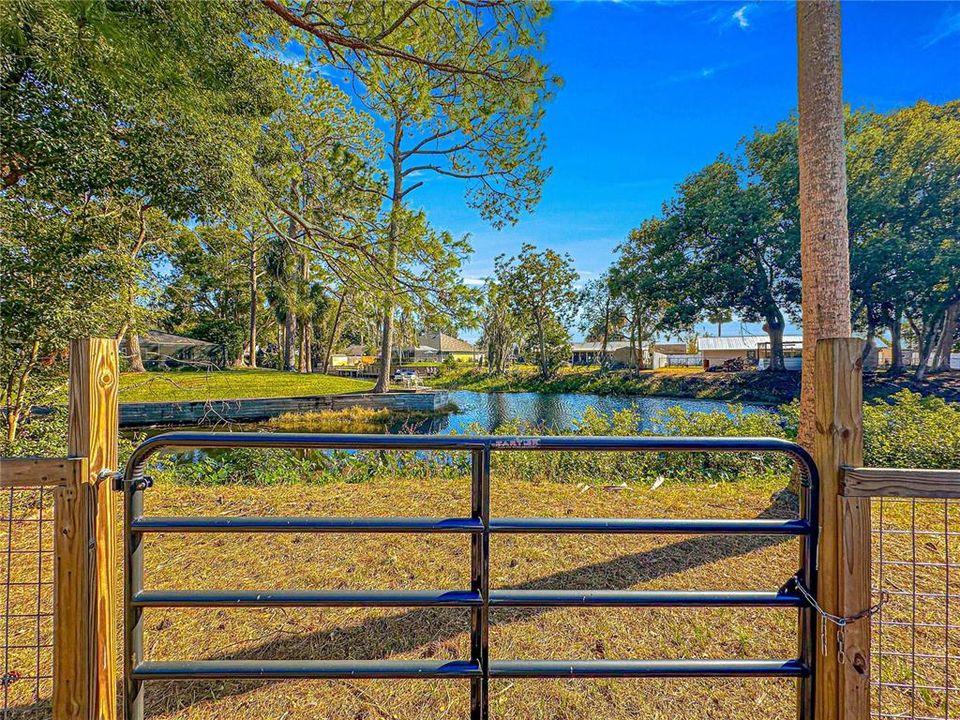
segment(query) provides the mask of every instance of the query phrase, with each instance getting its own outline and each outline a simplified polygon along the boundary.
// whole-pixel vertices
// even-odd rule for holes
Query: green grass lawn
[[[298,396],[337,394],[368,391],[374,386],[371,381],[317,374],[290,373],[267,369],[238,369],[213,372],[167,372],[125,373],[121,375],[119,397],[120,402],[152,402]]]

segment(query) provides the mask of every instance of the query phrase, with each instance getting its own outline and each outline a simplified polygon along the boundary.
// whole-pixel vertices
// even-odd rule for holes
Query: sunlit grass
[[[340,433],[371,433],[384,432],[392,414],[389,409],[373,409],[353,406],[349,408],[302,413],[285,413],[267,422],[270,429],[295,432]]]
[[[310,373],[283,372],[269,369],[238,369],[232,370],[205,372],[201,371],[125,373],[120,376],[120,402],[150,402],[308,396],[369,391],[374,384],[366,380]]]

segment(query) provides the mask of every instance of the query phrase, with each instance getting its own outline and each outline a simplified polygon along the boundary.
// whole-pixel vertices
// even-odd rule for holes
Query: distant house
[[[772,353],[769,336],[754,336],[704,337],[698,339],[698,345],[703,358],[704,369],[721,365],[728,360],[740,358],[761,370],[769,367]],[[803,337],[798,335],[783,335],[784,368],[788,370],[800,371],[802,364]],[[878,361],[878,352],[874,348],[864,364],[866,369],[875,369]]]
[[[225,349],[219,344],[155,330],[150,330],[140,336],[140,353],[145,367],[152,369],[168,367],[222,368],[225,363]],[[125,339],[121,346],[121,352],[128,354]]]
[[[750,365],[759,365],[761,357],[760,344],[766,344],[767,361],[769,361],[769,336],[748,336],[704,337],[698,338],[698,348],[702,356],[704,369],[719,366],[730,360],[741,359]],[[788,336],[783,337],[785,353],[788,345],[802,349],[802,336]],[[799,369],[798,363],[794,369]]]
[[[571,343],[571,361],[573,365],[600,365],[604,354],[603,342],[582,342],[582,343]],[[624,341],[608,341],[606,349],[607,358],[612,358],[615,352],[623,348],[629,348],[629,343]]]
[[[688,344],[685,342],[655,342],[653,346],[653,351],[659,353],[666,355],[683,355],[688,353]]]
[[[365,352],[363,346],[356,344],[348,346],[343,352],[335,353],[331,356],[331,363],[333,367],[354,366],[362,364],[372,364],[375,359],[374,355]]]
[[[475,362],[482,359],[482,352],[469,342],[441,333],[421,333],[417,340],[419,348],[423,349],[423,354],[428,355],[428,349],[435,353],[433,359],[441,361],[449,357],[462,362]]]
[[[441,358],[437,350],[431,346],[420,344],[415,346],[403,347],[399,349],[400,362],[439,362]]]

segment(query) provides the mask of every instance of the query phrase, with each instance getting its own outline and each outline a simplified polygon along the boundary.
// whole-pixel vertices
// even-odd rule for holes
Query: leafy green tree
[[[534,245],[524,244],[519,254],[507,260],[502,254],[495,259],[496,282],[508,299],[517,321],[530,327],[530,341],[536,356],[541,378],[546,379],[554,375],[562,363],[569,359],[569,336],[566,327],[575,316],[579,293],[576,287],[579,277],[568,254],[562,255],[550,249],[538,253]]]
[[[681,332],[692,327],[700,311],[684,292],[690,293],[690,285],[684,283],[687,255],[676,247],[675,223],[651,218],[632,231],[627,241],[618,248],[620,255],[610,272],[612,293],[624,307],[632,359],[637,369],[643,369],[645,362],[644,348],[658,335]]]
[[[255,285],[251,286],[249,265],[250,247],[250,231],[224,224],[193,228],[183,228],[167,255],[171,269],[160,302],[165,312],[165,325],[169,330],[222,345],[226,350],[226,361],[233,365],[240,365],[249,351],[249,326],[251,299],[259,307],[263,301]],[[264,269],[257,268],[258,279]]]
[[[286,370],[307,370],[311,363],[316,304],[311,294],[311,282],[320,277],[367,288],[383,286],[382,273],[374,250],[380,178],[375,166],[383,154],[379,135],[369,118],[351,108],[346,94],[325,79],[297,66],[288,68],[283,79],[292,102],[264,125],[254,168],[262,199],[256,210],[268,230],[270,283],[269,298],[282,328],[282,368]]]
[[[670,259],[672,270],[670,288],[677,293],[676,302],[688,314],[700,314],[705,307],[729,308],[748,322],[762,321],[771,343],[771,370],[783,370],[782,338],[786,322],[784,312],[795,311],[799,298],[799,273],[798,234],[782,209],[778,196],[779,190],[764,179],[749,162],[739,165],[721,155],[715,162],[689,177],[679,186],[677,197],[666,207],[661,246],[655,254]]]
[[[0,79],[0,172],[6,189],[27,181],[79,194],[132,188],[168,194],[170,214],[180,215],[196,206],[201,195],[212,196],[241,181],[235,174],[245,165],[232,162],[235,155],[249,147],[247,140],[257,132],[255,121],[271,111],[282,98],[276,81],[277,63],[241,40],[263,41],[281,25],[273,17],[241,4],[199,4],[183,0],[155,3],[114,4],[101,1],[77,3],[37,0],[0,4]],[[155,154],[137,152],[137,148],[160,145],[166,151]],[[196,182],[176,182],[178,173]]]
[[[960,104],[956,101],[938,106],[924,102],[887,114],[863,111],[849,112],[846,118],[849,229],[851,249],[852,314],[857,327],[872,341],[884,327],[889,334],[893,358],[891,372],[902,372],[901,335],[904,324],[913,325],[918,347],[930,356],[947,342],[951,327],[951,307],[957,300],[957,268],[955,252],[958,165],[957,132]],[[797,135],[796,118],[789,118],[770,132],[758,132],[743,146],[751,168],[769,190],[768,194],[785,231],[799,238]],[[917,367],[918,376],[926,372],[925,364]]]
[[[77,267],[99,267],[79,284],[86,288],[94,278],[101,284],[86,307],[93,322],[58,322],[76,308],[72,269],[45,278],[46,299],[33,298],[50,306],[21,314],[22,322],[50,323],[35,327],[19,326],[7,357],[29,365],[14,370],[25,386],[45,359],[60,357],[57,351],[35,353],[33,339],[44,338],[39,347],[65,348],[69,338],[81,333],[126,334],[132,350],[155,282],[151,265],[161,251],[171,222],[213,214],[237,204],[252,187],[250,170],[261,123],[284,99],[277,61],[252,46],[282,25],[259,10],[233,4],[203,6],[189,2],[117,4],[102,2],[67,3],[40,0],[0,5],[0,204],[8,249],[19,247],[24,257],[43,245],[42,237],[63,236]]]
[[[456,3],[441,7],[415,2],[408,7],[360,5],[340,6],[337,24],[360,39],[377,27],[379,40],[357,41],[349,52],[323,34],[333,31],[329,24],[300,8],[300,20],[310,16],[309,27],[294,23],[321,40],[309,46],[313,52],[341,66],[356,78],[362,101],[387,124],[387,188],[383,195],[384,207],[382,264],[388,286],[383,294],[380,371],[375,391],[386,391],[390,375],[395,319],[403,295],[410,293],[411,282],[400,277],[402,266],[410,262],[401,257],[400,231],[409,196],[433,175],[463,180],[467,204],[496,227],[514,221],[537,203],[546,173],[540,166],[544,141],[538,127],[553,84],[537,57],[544,43],[540,23],[549,11],[545,4],[514,4],[474,6],[470,3]],[[388,40],[392,48],[404,48],[403,53],[372,52],[372,45]]]
[[[733,312],[728,308],[715,308],[707,310],[704,316],[708,322],[717,326],[717,337],[722,336],[722,325],[733,321]]]
[[[960,248],[956,242],[960,203],[960,100],[937,106],[922,102],[886,115],[868,114],[850,137],[848,155],[850,173],[855,302],[866,308],[868,325],[886,320],[899,346],[899,328],[905,317],[915,335],[920,358],[914,376],[921,380],[938,347],[952,344],[956,319],[954,308],[960,300]]]
[[[382,2],[378,0],[330,0],[324,4],[322,13],[311,0],[261,0],[262,5],[290,26],[306,33],[300,39],[308,42],[333,63],[355,69],[380,61],[436,74],[453,76],[466,83],[485,80],[510,81],[523,78],[528,69],[525,58],[519,54],[491,54],[486,43],[502,38],[521,47],[529,41],[530,25],[549,12],[549,4],[543,0],[460,0],[444,3],[431,3],[421,0],[406,2]],[[429,29],[462,33],[463,42],[472,43],[464,48],[437,42]],[[496,29],[486,35],[455,29],[463,24]],[[475,63],[469,55],[486,53],[489,59],[482,63]]]
[[[524,343],[522,327],[513,313],[508,295],[503,287],[493,280],[488,279],[484,287],[484,293],[480,305],[482,321],[482,335],[479,343],[484,349],[488,370],[495,375],[503,375],[514,356],[514,349]]]
[[[22,420],[34,403],[57,402],[58,392],[45,393],[52,387],[62,392],[64,377],[56,371],[65,350],[65,338],[97,333],[112,325],[124,310],[119,297],[103,291],[126,276],[130,268],[124,257],[108,239],[114,237],[122,218],[91,204],[79,207],[69,218],[51,210],[46,202],[22,200],[12,213],[10,203],[0,203],[0,284],[3,300],[0,306],[0,396],[7,442],[14,442]]]
[[[614,291],[612,274],[608,272],[586,284],[581,294],[579,320],[581,330],[585,335],[586,340],[592,342],[600,342],[602,347],[601,365],[604,369],[608,363],[607,346],[611,340],[622,340],[628,323],[623,294]]]

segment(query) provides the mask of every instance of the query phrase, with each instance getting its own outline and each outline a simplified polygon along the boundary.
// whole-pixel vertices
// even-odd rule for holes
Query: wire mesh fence
[[[877,719],[960,720],[960,699],[957,695],[960,666],[960,608],[956,605],[960,582],[960,501],[887,497],[874,499],[872,505],[873,589],[877,598],[885,595],[886,601],[872,623],[872,671],[873,717]]]
[[[0,686],[2,693],[1,719],[49,717],[52,692],[53,640],[53,490],[49,488],[5,489],[0,496],[0,540],[3,616],[0,620],[3,665]]]

